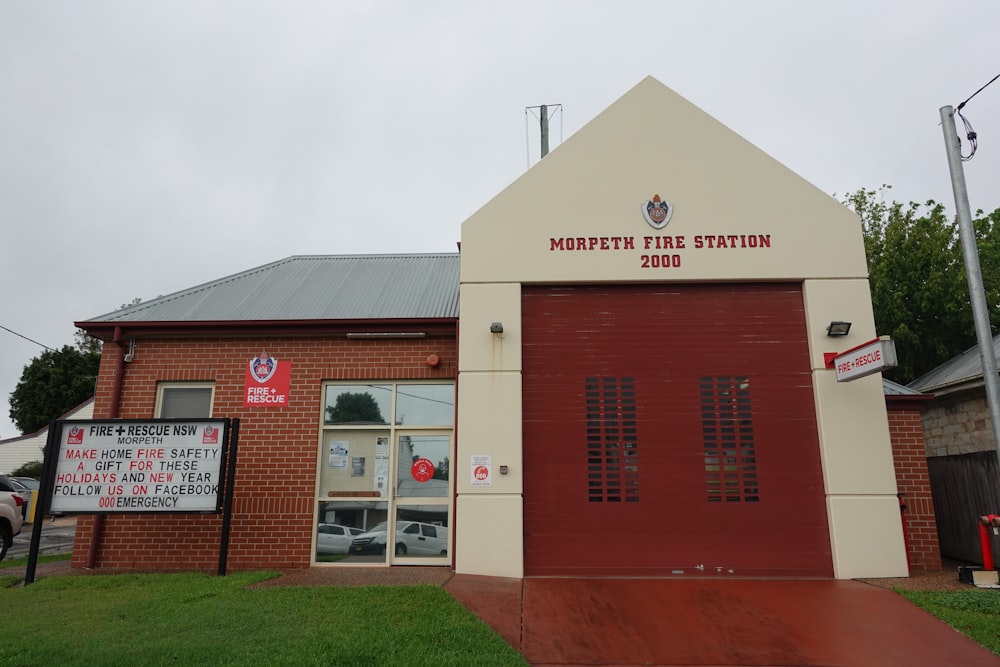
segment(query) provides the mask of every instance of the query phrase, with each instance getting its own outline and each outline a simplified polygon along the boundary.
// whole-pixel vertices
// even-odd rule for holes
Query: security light
[[[827,329],[827,336],[847,336],[853,323],[844,321],[831,321]]]

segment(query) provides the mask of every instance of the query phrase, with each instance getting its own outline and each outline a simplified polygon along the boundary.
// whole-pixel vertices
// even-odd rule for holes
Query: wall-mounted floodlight
[[[490,332],[494,334],[501,334],[504,330],[502,322],[492,322],[490,326]]]
[[[827,329],[827,336],[847,336],[853,323],[845,321],[831,321]]]

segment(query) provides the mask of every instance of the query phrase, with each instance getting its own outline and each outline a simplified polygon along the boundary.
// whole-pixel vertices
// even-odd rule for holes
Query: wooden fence
[[[995,451],[986,451],[967,454],[928,458],[928,467],[940,540],[940,549],[943,557],[966,562],[982,564],[978,517],[990,514],[1000,514],[1000,468]],[[1000,535],[991,535],[995,567],[1000,559]]]

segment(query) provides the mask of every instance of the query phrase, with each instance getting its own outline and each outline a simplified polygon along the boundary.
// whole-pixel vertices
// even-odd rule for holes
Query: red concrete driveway
[[[823,580],[594,579],[530,578],[524,580],[455,575],[444,588],[497,631],[533,665],[637,665],[849,667],[999,667],[1000,659],[892,591],[859,582]]]

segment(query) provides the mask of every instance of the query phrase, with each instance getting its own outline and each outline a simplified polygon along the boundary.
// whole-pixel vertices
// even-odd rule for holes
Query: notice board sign
[[[221,511],[222,474],[228,444],[229,421],[225,419],[159,420],[79,420],[58,422],[58,442],[49,512],[56,514],[145,513],[174,512],[189,513]]]

